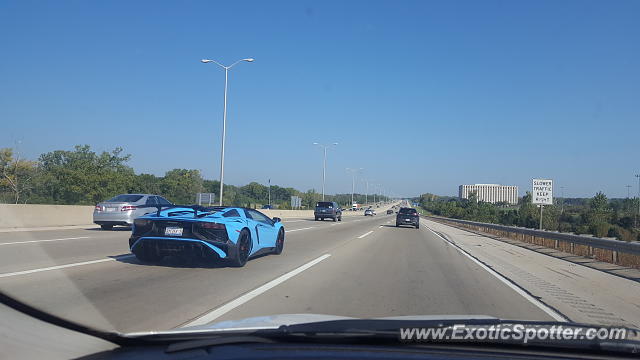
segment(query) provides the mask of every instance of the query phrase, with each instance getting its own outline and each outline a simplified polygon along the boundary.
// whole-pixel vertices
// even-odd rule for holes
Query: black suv
[[[334,222],[342,220],[342,210],[336,202],[317,202],[314,212],[314,216],[315,220],[323,220],[327,218],[333,219]]]
[[[419,215],[416,209],[403,207],[398,211],[396,218],[396,227],[403,225],[411,225],[418,229],[419,227]]]

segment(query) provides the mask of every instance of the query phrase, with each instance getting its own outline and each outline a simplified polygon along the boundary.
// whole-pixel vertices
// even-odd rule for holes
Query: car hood
[[[280,314],[274,315],[246,318],[238,320],[230,320],[204,325],[179,328],[181,330],[235,330],[258,329],[270,329],[277,328],[283,325],[290,325],[319,322],[338,320],[351,320],[360,318],[342,316],[319,314]],[[383,317],[372,319],[381,320],[453,320],[486,319],[498,319],[494,317],[483,315],[413,315],[411,316]]]

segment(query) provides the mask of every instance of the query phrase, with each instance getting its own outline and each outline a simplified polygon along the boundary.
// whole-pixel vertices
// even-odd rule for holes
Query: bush
[[[621,230],[621,228],[617,226],[613,225],[615,226],[610,226],[610,227],[607,233],[607,237],[616,238],[621,240],[623,236],[620,230]]]
[[[608,235],[611,225],[605,222],[600,222],[595,224],[594,224],[589,227],[589,233],[597,237],[604,237]]]
[[[573,228],[571,224],[566,222],[561,222],[558,227],[559,231],[562,232],[572,232],[573,230]]]

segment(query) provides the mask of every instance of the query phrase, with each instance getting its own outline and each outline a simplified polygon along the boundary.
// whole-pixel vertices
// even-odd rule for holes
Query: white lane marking
[[[288,233],[298,231],[306,230],[314,228],[315,227],[308,227],[306,228],[302,228],[298,229],[288,230],[285,229],[285,232]]]
[[[367,236],[373,232],[373,231],[374,230],[370,231],[362,235],[357,237],[359,239],[363,238]]]
[[[91,238],[88,236],[82,236],[80,237],[74,237],[66,238],[52,239],[38,240],[24,241],[16,242],[4,243],[0,243],[0,246],[5,245],[9,245],[26,244],[31,243],[48,242],[52,242],[70,240],[80,239],[84,239]]]
[[[457,245],[448,240],[437,233],[427,226],[424,226],[435,235],[443,240],[447,244],[453,247],[462,254],[481,267],[494,276],[503,283],[549,315],[557,321],[566,322],[568,319],[553,309],[523,290],[523,289],[507,279],[506,277],[479,261]]]
[[[256,297],[308,269],[331,256],[331,254],[325,254],[271,281],[211,311],[183,325],[183,327],[204,325],[209,323],[221,316]]]
[[[130,258],[135,256],[132,253],[131,255],[127,255],[111,258],[95,260],[69,264],[29,270],[7,273],[0,274],[0,278],[10,277],[35,273],[54,270],[93,264],[113,261],[125,259]]]
[[[295,222],[310,221],[308,220],[304,219],[306,220],[282,220],[282,222],[291,223]]]

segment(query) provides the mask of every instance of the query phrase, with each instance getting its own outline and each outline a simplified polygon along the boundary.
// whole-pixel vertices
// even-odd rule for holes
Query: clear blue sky
[[[521,194],[530,188],[531,177],[552,177],[568,196],[591,196],[600,189],[612,197],[626,196],[626,184],[637,186],[633,174],[640,171],[640,1],[334,1],[49,1],[0,1],[0,147],[11,147],[19,140],[22,152],[32,158],[43,152],[87,143],[99,151],[121,146],[134,157],[130,164],[139,172],[161,174],[172,168],[200,168],[206,178],[218,178],[224,71],[212,64],[200,64],[199,59],[210,57],[227,64],[243,57],[255,57],[255,63],[238,65],[230,74],[226,181],[233,184],[268,181],[304,190],[321,187],[321,150],[311,145],[312,141],[341,143],[329,152],[327,193],[350,192],[351,183],[345,167],[363,167],[366,175],[402,196],[422,193],[455,194],[461,183],[498,183],[519,185]]]

